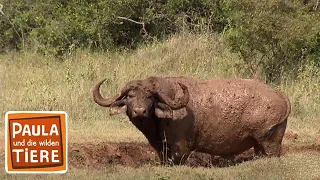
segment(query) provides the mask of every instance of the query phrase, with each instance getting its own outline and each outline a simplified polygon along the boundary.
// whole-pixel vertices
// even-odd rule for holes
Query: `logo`
[[[5,122],[5,162],[5,166],[7,173],[65,173],[67,170],[67,113],[60,111],[10,111],[6,113]]]

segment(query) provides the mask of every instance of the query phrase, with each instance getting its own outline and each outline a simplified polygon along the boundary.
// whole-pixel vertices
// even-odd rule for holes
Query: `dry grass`
[[[107,54],[95,54],[82,51],[70,56],[65,62],[42,57],[37,54],[18,54],[14,53],[0,56],[0,98],[2,102],[0,106],[0,111],[2,118],[8,110],[63,110],[69,114],[69,142],[73,142],[128,141],[147,142],[141,133],[130,124],[125,116],[109,117],[107,110],[100,107],[93,103],[91,92],[93,85],[102,78],[108,78],[108,82],[103,85],[103,92],[105,96],[109,96],[117,92],[127,81],[152,75],[165,76],[171,76],[182,75],[203,78],[230,77],[250,77],[243,64],[236,55],[228,52],[222,39],[215,35],[195,35],[185,34],[172,37],[168,41],[143,47],[133,52]],[[234,167],[209,169],[182,167],[165,168],[157,167],[147,167],[135,169],[124,167],[116,167],[101,169],[70,169],[66,175],[45,176],[47,175],[25,176],[31,179],[40,179],[44,178],[53,179],[69,178],[74,179],[121,179],[125,177],[129,179],[274,179],[311,179],[316,177],[320,178],[320,155],[302,152],[288,155],[280,159],[264,159],[243,163]],[[311,76],[314,72],[314,68],[310,67],[294,80],[284,79],[280,85],[274,86],[288,94],[293,105],[293,112],[288,123],[288,131],[297,133],[299,139],[293,140],[287,139],[284,143],[292,145],[307,145],[314,144],[320,136],[320,120],[319,116],[320,100],[320,76]],[[18,179],[21,175],[0,175],[0,179]],[[4,122],[0,121],[0,133],[3,133]],[[0,168],[0,174],[5,174],[4,169]]]
[[[23,179],[78,179],[76,180],[85,179],[159,179],[163,180],[172,179],[184,179],[188,180],[199,179],[228,179],[232,180],[245,179],[269,179],[280,180],[284,179],[309,180],[320,178],[320,158],[319,154],[294,154],[296,155],[285,156],[281,159],[275,158],[265,159],[261,159],[250,162],[246,162],[238,165],[225,168],[215,168],[211,169],[205,168],[192,168],[183,166],[167,168],[150,166],[146,166],[139,168],[135,168],[116,166],[99,169],[86,168],[78,169],[70,169],[66,174],[60,175],[6,175],[3,169],[0,170],[0,179],[17,179],[23,177]]]

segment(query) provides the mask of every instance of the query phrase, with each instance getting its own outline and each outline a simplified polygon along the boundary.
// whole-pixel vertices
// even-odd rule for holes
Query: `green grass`
[[[154,75],[163,76],[176,76],[181,75],[202,78],[233,77],[251,77],[242,61],[236,55],[229,52],[226,47],[222,38],[216,35],[198,35],[184,34],[174,36],[167,41],[146,46],[132,52],[110,53],[89,53],[85,51],[80,51],[72,55],[63,61],[41,56],[35,53],[18,54],[12,53],[0,56],[0,98],[2,102],[0,106],[0,111],[2,118],[8,110],[62,110],[67,112],[69,116],[69,143],[77,143],[109,141],[124,141],[147,142],[143,136],[127,119],[124,115],[109,117],[108,110],[95,104],[92,99],[92,88],[101,78],[109,78],[103,86],[103,91],[104,96],[110,96],[119,91],[126,82],[130,80]],[[120,179],[126,177],[130,179],[247,179],[311,179],[316,177],[320,178],[320,155],[306,152],[296,152],[285,156],[280,159],[263,159],[243,163],[233,167],[208,169],[184,167],[152,167],[148,166],[136,169],[127,167],[115,167],[100,169],[78,169],[70,168],[68,173],[64,175],[49,175],[49,179],[69,178],[74,179],[102,179],[111,178]],[[289,97],[292,103],[293,110],[288,123],[288,131],[298,133],[298,140],[285,139],[283,143],[294,146],[307,146],[316,143],[320,135],[320,77],[313,66],[308,66],[294,79],[283,77],[280,85],[271,85],[285,92]],[[0,179],[17,179],[22,175],[5,175],[4,168],[0,167]],[[39,179],[46,178],[44,174],[35,176],[30,175],[22,177]],[[0,121],[0,133],[4,133],[4,121]]]
[[[23,176],[24,178],[32,180],[33,179],[59,179],[63,178],[70,179],[159,179],[163,180],[168,179],[230,179],[234,180],[241,179],[272,179],[276,180],[285,179],[303,179],[308,180],[318,178],[320,177],[320,158],[319,154],[296,154],[287,156],[280,159],[276,158],[265,159],[261,159],[250,162],[246,162],[238,165],[224,168],[192,168],[184,166],[165,168],[157,166],[146,166],[139,168],[135,168],[116,166],[99,169],[86,168],[78,169],[70,169],[66,174],[60,175],[8,175],[4,174],[4,170],[0,170],[0,179],[17,179]]]

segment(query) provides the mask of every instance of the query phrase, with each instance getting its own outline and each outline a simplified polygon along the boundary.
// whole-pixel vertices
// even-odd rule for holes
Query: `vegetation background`
[[[92,101],[91,92],[93,85],[102,78],[109,78],[103,86],[105,96],[109,96],[117,92],[127,81],[152,75],[163,76],[190,76],[202,78],[216,78],[227,77],[258,78],[287,94],[291,100],[292,108],[287,133],[296,137],[286,136],[284,144],[294,150],[280,158],[260,159],[225,168],[220,168],[160,167],[147,166],[142,168],[134,168],[117,166],[100,169],[84,168],[79,169],[71,168],[67,174],[59,176],[53,175],[22,176],[30,179],[91,178],[100,179],[111,178],[120,179],[124,177],[131,179],[248,179],[313,179],[320,178],[320,61],[320,13],[318,1],[303,0],[265,0],[261,1],[247,0],[238,1],[232,0],[118,0],[93,0],[89,1],[61,0],[14,1],[1,0],[3,7],[0,16],[0,97],[1,101],[0,110],[3,117],[8,110],[65,110],[69,115],[69,143],[79,143],[112,141],[119,142],[147,142],[142,134],[130,124],[125,116],[109,117],[107,112]],[[0,168],[1,179],[17,179],[19,175],[8,175]],[[0,131],[4,134],[4,123],[0,122],[1,126]],[[0,156],[4,157],[4,150],[0,148]],[[5,164],[2,157],[0,165]]]

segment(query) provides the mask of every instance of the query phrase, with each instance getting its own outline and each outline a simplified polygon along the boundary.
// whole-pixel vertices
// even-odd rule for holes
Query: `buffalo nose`
[[[139,108],[137,108],[133,109],[133,112],[135,116],[142,116],[146,113],[146,109],[141,107]]]

